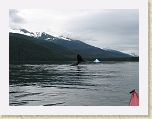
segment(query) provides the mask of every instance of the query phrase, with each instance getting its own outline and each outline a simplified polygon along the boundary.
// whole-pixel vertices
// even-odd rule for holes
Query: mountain
[[[103,48],[103,50],[108,51],[115,53],[122,54],[122,55],[125,54],[129,57],[132,56],[131,54],[123,53],[117,50],[112,49],[108,48]]]
[[[79,40],[77,40],[62,36],[56,37],[48,34],[44,32],[30,32],[24,29],[16,29],[12,30],[11,28],[10,32],[13,33],[23,34],[32,38],[34,38],[38,40],[33,40],[31,41],[37,44],[42,45],[47,48],[50,48],[55,51],[59,53],[67,56],[73,58],[78,53],[82,54],[88,58],[115,58],[128,57],[132,57],[131,55],[123,53],[119,51],[110,50],[106,50],[99,48],[93,46],[85,43]],[[50,44],[50,43],[54,43],[55,44]],[[60,47],[59,49],[57,48]]]
[[[9,41],[10,59],[12,61],[20,60],[27,61],[46,61],[46,60],[50,61],[54,61],[54,59],[59,60],[76,60],[76,54],[77,56],[78,52],[73,51],[57,44],[44,40],[42,40],[32,37],[21,34],[15,33],[9,33]],[[92,58],[92,57],[86,54],[79,52],[83,57],[88,58]],[[28,54],[31,58],[33,56],[38,57],[36,58],[32,58],[28,59]],[[37,55],[41,56],[43,58],[38,58],[39,57]],[[45,56],[42,55],[45,54]],[[33,54],[30,53],[32,53],[33,51]],[[17,53],[18,51],[18,55]],[[20,54],[21,52],[21,56]],[[30,51],[31,49],[31,52]]]
[[[42,46],[34,43],[31,41],[23,37],[21,38],[22,37],[13,36],[11,33],[9,36],[9,61],[52,61],[56,60],[61,61],[69,58],[65,56],[56,52],[55,51]]]
[[[26,29],[11,29],[10,27],[9,32],[10,33],[16,33],[21,34],[32,37],[37,37],[37,35],[35,33],[27,31]]]
[[[129,54],[134,57],[140,57],[134,53]]]
[[[96,58],[103,58],[118,57],[131,57],[130,55],[120,52],[116,52],[104,50],[100,48],[92,46],[93,45],[90,45],[78,40],[63,40],[58,38],[54,40],[51,41],[57,44],[61,45],[72,50],[79,52],[81,51],[82,52],[90,55]]]
[[[93,56],[95,58],[102,58],[117,57],[131,57],[131,55],[125,53],[119,52],[121,51],[112,50],[108,51],[110,50],[106,50],[99,48],[93,46],[85,43],[79,40],[77,40],[62,36],[57,37],[53,37],[53,36],[46,34],[42,34],[42,36],[38,38],[40,39],[47,40],[55,43],[65,47],[74,51],[78,52],[82,52],[89,55]]]

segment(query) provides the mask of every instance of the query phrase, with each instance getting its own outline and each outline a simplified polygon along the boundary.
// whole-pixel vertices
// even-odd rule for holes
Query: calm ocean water
[[[9,68],[9,106],[41,106],[39,105],[47,106],[128,106],[130,98],[130,91],[135,88],[139,94],[139,62],[111,62],[89,63],[85,63],[78,66],[70,66],[71,62],[41,62],[29,63],[25,62],[23,63],[10,63]]]

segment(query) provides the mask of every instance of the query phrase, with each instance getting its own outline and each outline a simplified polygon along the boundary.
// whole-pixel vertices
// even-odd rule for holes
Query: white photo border
[[[0,115],[148,115],[148,1],[146,0],[80,0],[82,1],[76,0],[34,0],[30,1],[26,0],[12,0],[14,1],[8,0],[2,0],[1,2],[0,13],[1,17],[0,22],[1,26],[0,31],[1,35],[0,52],[1,57],[0,60],[0,96],[1,94],[0,103]],[[47,9],[45,8],[50,9],[139,9],[139,90],[140,94],[139,101],[140,106],[51,106],[53,107],[45,106],[9,106],[9,9]]]

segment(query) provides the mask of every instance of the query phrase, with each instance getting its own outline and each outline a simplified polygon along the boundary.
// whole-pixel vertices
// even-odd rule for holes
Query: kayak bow
[[[129,101],[129,106],[139,106],[139,98],[137,93],[135,89],[130,92],[131,94],[130,103]]]

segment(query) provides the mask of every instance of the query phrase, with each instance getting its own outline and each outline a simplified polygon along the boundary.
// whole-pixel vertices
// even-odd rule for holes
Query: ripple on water
[[[70,106],[75,105],[75,106],[79,105],[83,106],[85,105],[94,106],[99,105],[97,106],[102,106],[128,105],[129,97],[130,99],[129,91],[135,88],[138,92],[139,84],[139,64],[134,62],[123,63],[113,62],[104,62],[97,64],[81,64],[78,66],[74,66],[72,67],[67,64],[61,64],[63,63],[57,64],[58,63],[53,64],[49,63],[43,64],[44,63],[30,64],[10,64],[9,71],[9,105],[17,106],[22,105],[30,105],[57,106],[66,105]]]

